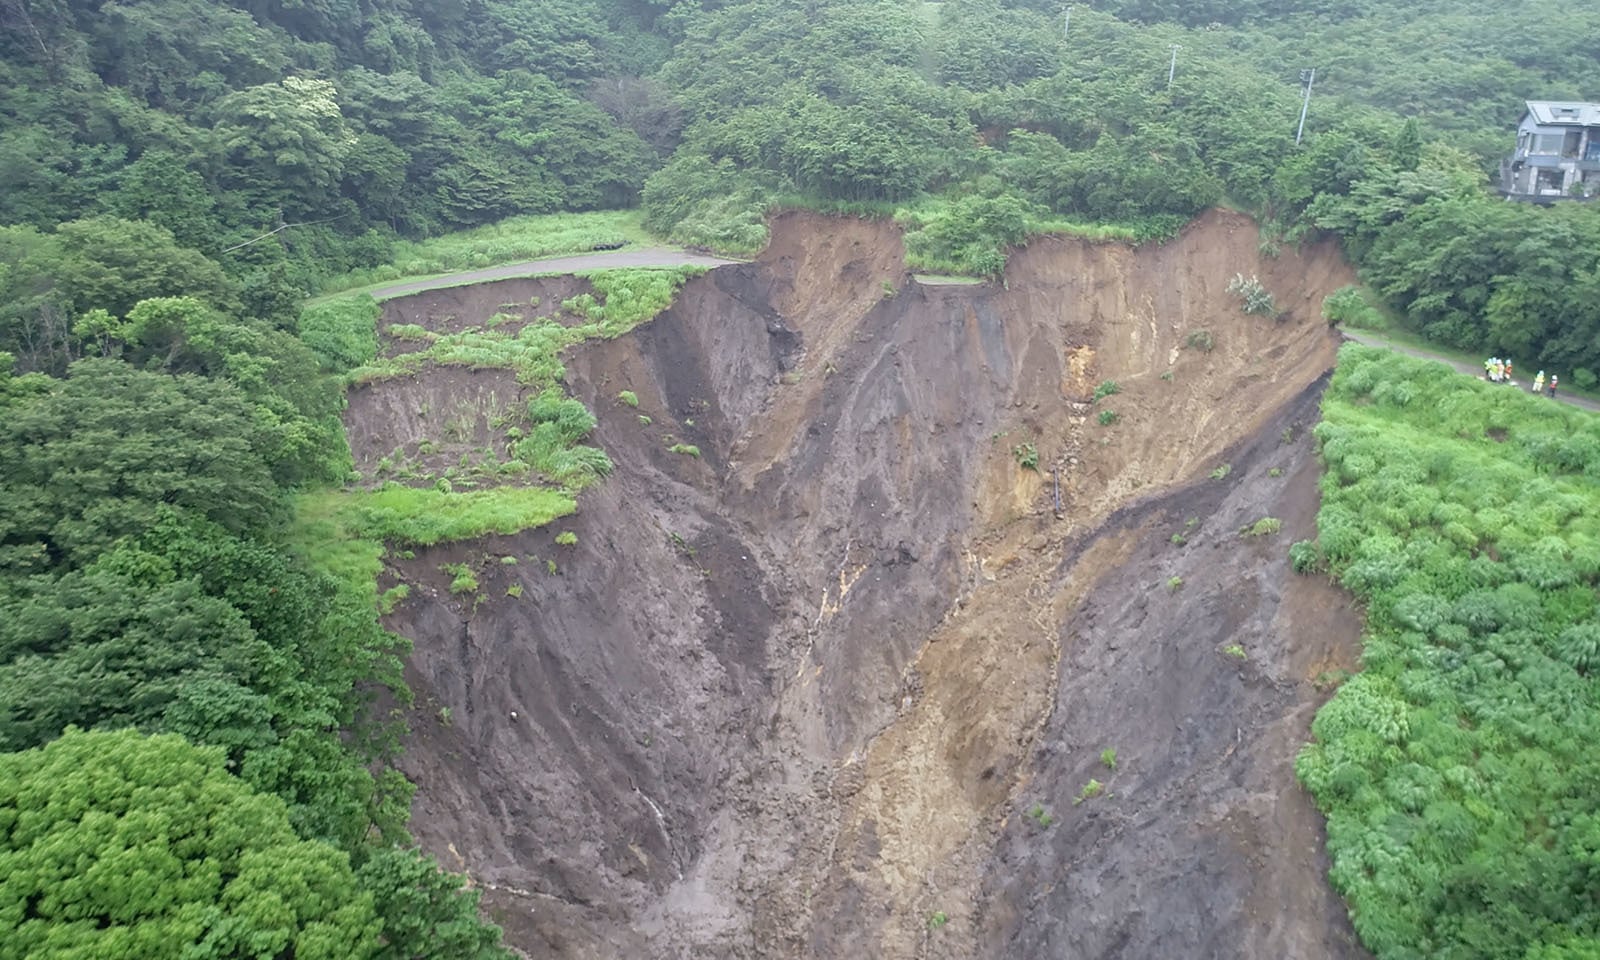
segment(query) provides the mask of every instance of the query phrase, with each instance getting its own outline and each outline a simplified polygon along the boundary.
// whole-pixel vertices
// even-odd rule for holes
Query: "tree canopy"
[[[130,730],[90,733],[70,729],[43,748],[0,755],[0,930],[0,957],[95,957],[100,958],[223,957],[371,958],[378,954],[380,928],[373,895],[360,888],[346,854],[325,843],[298,839],[281,800],[257,793],[225,770],[222,750],[196,747],[174,734],[146,737]]]

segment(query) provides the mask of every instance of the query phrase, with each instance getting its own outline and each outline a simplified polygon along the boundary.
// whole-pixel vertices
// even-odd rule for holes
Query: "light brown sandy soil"
[[[1306,432],[1338,342],[1317,315],[1322,297],[1353,279],[1328,245],[1261,260],[1253,223],[1212,211],[1170,244],[1139,249],[1047,238],[1013,255],[1004,284],[923,288],[905,274],[898,232],[884,224],[787,214],[758,263],[722,267],[687,285],[672,309],[628,337],[571,352],[568,385],[601,418],[597,436],[618,472],[582,497],[578,515],[547,530],[424,552],[390,570],[415,588],[388,623],[417,642],[409,673],[419,697],[405,767],[419,784],[413,828],[424,845],[475,879],[515,945],[536,957],[1338,957],[1358,955],[1321,863],[1320,823],[1289,767],[1321,695],[1312,681],[1329,668],[1353,666],[1359,619],[1336,590],[1286,571],[1287,544],[1313,530],[1316,470]],[[500,374],[436,371],[352,394],[349,422],[359,462],[421,439],[427,418],[466,417],[517,392]],[[391,301],[390,317],[440,325],[533,294],[489,284]],[[1243,315],[1224,285],[1236,272],[1257,273],[1292,315],[1280,323]],[[482,602],[449,596],[440,564],[465,561],[480,571]],[[1269,514],[1284,520],[1278,535],[1241,538],[1237,528]],[[1019,468],[1013,447],[1035,446],[1040,469]],[[1216,339],[1211,353],[1183,346],[1201,327]],[[1111,794],[1072,804],[1090,776]],[[1122,391],[1092,405],[1094,386],[1110,378]],[[666,451],[676,440],[698,445],[698,460]],[[1105,746],[1119,750],[1116,771],[1099,766]],[[638,410],[614,402],[624,388],[641,398]]]

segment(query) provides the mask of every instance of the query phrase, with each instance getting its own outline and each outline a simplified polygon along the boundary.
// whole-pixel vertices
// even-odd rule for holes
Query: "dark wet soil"
[[[1322,697],[1318,676],[1353,664],[1360,620],[1340,592],[1286,570],[1287,545],[1313,529],[1317,472],[1307,432],[1338,343],[1316,314],[1321,297],[1352,280],[1330,246],[1261,260],[1253,223],[1214,212],[1169,246],[1135,249],[1046,238],[1015,254],[1004,284],[922,287],[907,275],[893,226],[788,214],[759,262],[720,267],[686,285],[672,309],[629,336],[572,350],[567,385],[600,419],[595,437],[618,469],[581,497],[578,514],[542,530],[424,551],[389,567],[413,591],[387,622],[415,642],[408,673],[418,697],[404,767],[418,784],[413,829],[425,847],[473,878],[514,946],[535,957],[1355,957],[1341,903],[1326,888],[1319,819],[1292,777],[1292,758]],[[351,397],[351,442],[370,459],[420,441],[433,423],[522,398],[514,381],[441,369]],[[490,283],[390,301],[392,319],[447,325],[535,293]],[[1293,316],[1281,325],[1242,315],[1224,285],[1238,271],[1259,274]],[[477,570],[479,592],[452,596],[444,563]],[[1266,516],[1281,520],[1279,532],[1247,538],[1237,530]],[[696,444],[699,458],[669,451],[674,442]],[[1102,793],[1072,803],[1091,778]],[[1186,347],[1204,329],[1214,349]],[[1107,379],[1119,392],[1092,402]]]

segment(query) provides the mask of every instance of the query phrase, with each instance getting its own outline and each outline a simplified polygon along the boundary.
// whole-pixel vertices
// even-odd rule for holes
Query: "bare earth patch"
[[[591,441],[609,453],[617,472],[581,496],[578,515],[546,529],[392,559],[388,576],[413,588],[386,622],[416,642],[409,669],[417,697],[405,765],[419,785],[412,828],[432,853],[472,876],[513,943],[534,957],[1357,957],[1340,902],[1326,887],[1318,819],[1289,764],[1323,695],[1317,677],[1354,666],[1360,618],[1340,591],[1287,571],[1287,545],[1310,533],[1317,503],[1309,427],[1338,343],[1318,315],[1322,297],[1353,279],[1331,245],[1261,259],[1254,223],[1213,211],[1166,246],[1138,248],[1046,238],[1013,255],[1004,284],[924,286],[905,273],[898,231],[886,224],[785,214],[758,262],[720,267],[684,286],[672,308],[627,336],[570,351],[567,384],[601,421]],[[468,446],[509,386],[490,373],[437,371],[353,398],[347,420],[359,463],[375,461],[435,429],[415,408],[454,404],[471,415]],[[520,280],[391,300],[389,314],[438,330],[531,293]],[[1258,275],[1291,315],[1281,323],[1242,314],[1225,283],[1239,272]],[[447,564],[476,571],[477,591],[452,594]],[[1252,538],[1238,531],[1271,516],[1280,531]],[[1019,465],[1021,445],[1038,453],[1036,470]],[[1120,392],[1091,400],[1105,379]]]

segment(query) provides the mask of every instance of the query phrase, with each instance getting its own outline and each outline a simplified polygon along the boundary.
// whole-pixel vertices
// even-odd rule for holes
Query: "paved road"
[[[1463,373],[1483,380],[1482,366],[1460,361],[1425,350],[1394,342],[1378,334],[1362,330],[1340,329],[1346,339],[1370,346],[1381,347],[1412,356],[1445,363]],[[1600,411],[1600,403],[1570,394],[1560,393],[1557,400],[1591,411]],[[1528,383],[1524,380],[1522,389],[1527,389]]]
[[[442,287],[451,287],[503,279],[544,275],[555,275],[618,268],[696,266],[710,267],[739,262],[665,247],[649,247],[635,249],[548,258],[461,272],[427,279],[400,282],[376,288],[370,291],[375,299],[382,300]]]

